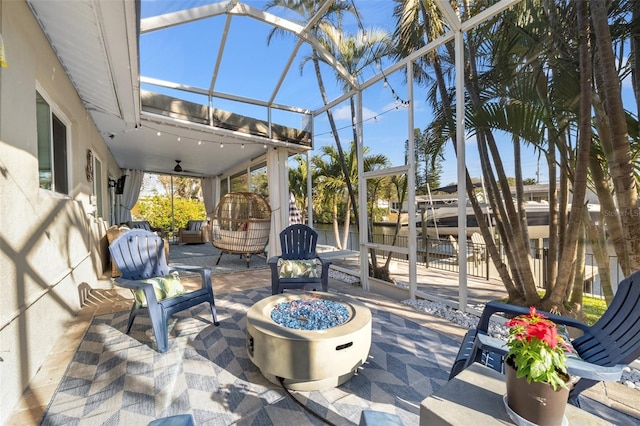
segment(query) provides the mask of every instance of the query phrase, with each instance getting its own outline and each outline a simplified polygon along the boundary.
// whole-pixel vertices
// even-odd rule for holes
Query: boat
[[[450,202],[428,205],[423,211],[420,226],[422,233],[426,232],[429,237],[445,237],[449,235],[458,236],[458,208],[457,203]],[[525,208],[529,234],[530,239],[548,238],[549,234],[549,203],[544,201],[526,201]],[[471,236],[475,232],[480,232],[477,220],[472,207],[469,204],[466,208],[467,222],[467,236]],[[587,206],[592,220],[599,221],[600,205],[588,203]],[[490,206],[484,204],[480,207],[487,217],[490,226],[495,225],[495,220]]]

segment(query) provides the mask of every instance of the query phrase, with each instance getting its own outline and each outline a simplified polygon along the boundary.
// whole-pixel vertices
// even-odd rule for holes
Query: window
[[[261,163],[250,168],[250,191],[257,193],[268,199],[268,180],[266,162]]]
[[[49,104],[40,93],[36,92],[37,133],[38,145],[39,179],[40,187],[46,189],[55,191],[60,193],[67,194],[69,184],[68,182],[67,127],[63,122],[56,114],[52,112]]]
[[[228,180],[230,180],[226,177],[220,181],[220,198],[221,198],[230,191],[229,190],[229,184]]]
[[[231,192],[244,192],[248,191],[248,175],[246,171],[241,172],[231,177],[230,182],[231,180]]]

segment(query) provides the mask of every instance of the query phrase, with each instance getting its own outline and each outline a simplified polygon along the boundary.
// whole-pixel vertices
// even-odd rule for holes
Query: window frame
[[[49,107],[49,155],[51,163],[51,188],[44,187],[40,178],[40,164],[39,143],[36,144],[36,156],[38,160],[38,182],[39,188],[48,191],[67,196],[70,196],[70,191],[73,186],[71,168],[72,159],[71,130],[71,122],[61,109],[42,86],[36,82],[35,94],[36,110],[39,95]],[[54,117],[64,126],[65,132],[64,138],[65,162],[63,171],[60,167],[56,167],[55,154],[55,141],[53,136]],[[66,188],[62,191],[56,187],[56,173],[62,172],[66,175]],[[36,112],[36,138],[38,141],[38,116]]]

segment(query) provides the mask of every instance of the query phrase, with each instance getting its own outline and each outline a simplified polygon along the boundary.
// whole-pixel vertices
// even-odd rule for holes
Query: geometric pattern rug
[[[268,267],[265,256],[261,254],[254,254],[249,257],[249,263],[244,255],[232,254],[224,254],[220,257],[220,250],[208,242],[203,244],[170,244],[169,249],[169,265],[184,265],[208,267],[212,269],[212,274],[221,274],[247,270],[252,269],[259,269]]]
[[[172,316],[168,351],[163,354],[157,353],[148,317],[139,314],[129,335],[124,334],[129,312],[125,311],[94,317],[52,399],[42,420],[41,425],[145,425],[157,418],[186,413],[192,414],[197,425],[298,425],[323,423],[297,405],[281,388],[265,379],[247,355],[245,344],[245,319],[247,310],[256,302],[270,295],[270,289],[263,288],[215,296],[219,327],[214,325],[206,303]],[[367,304],[372,314],[372,345],[368,360],[357,374],[339,387],[322,391],[292,391],[294,397],[334,425],[358,424],[362,410],[367,409],[397,414],[405,425],[419,424],[420,402],[445,383],[459,344],[450,338],[396,315]]]

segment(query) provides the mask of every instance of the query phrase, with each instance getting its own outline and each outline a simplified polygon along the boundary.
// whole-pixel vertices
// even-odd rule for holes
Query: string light
[[[382,70],[382,63],[381,58],[375,58],[375,67],[379,70],[383,77],[383,88],[390,88],[396,105],[406,107],[409,105],[409,101],[406,101],[400,98],[391,86],[387,79],[387,77]],[[354,0],[351,0],[351,3],[355,12],[355,16],[359,30],[362,32],[362,39],[364,43],[367,43],[368,39],[366,30],[363,25],[361,18],[355,5]],[[397,111],[398,107],[395,108]]]
[[[204,143],[218,143],[220,148],[223,148],[225,143],[240,147],[240,149],[245,149],[245,142],[237,141],[231,141],[221,142],[210,140],[197,139],[193,139],[189,137],[185,137],[175,133],[165,131],[161,131],[151,126],[145,125],[137,125],[136,129],[130,129],[133,130],[143,129],[142,128],[155,132],[157,136],[162,136],[163,134],[168,136],[175,137],[178,142],[182,141],[183,139],[188,142],[188,141],[192,141],[198,145],[202,145],[204,141]],[[262,148],[267,149],[268,147],[266,143],[264,143]]]
[[[367,119],[362,120],[361,124],[366,122],[371,121],[377,122],[379,117],[383,115],[392,111],[396,111],[400,109],[400,106],[404,107],[408,107],[409,103],[408,101],[404,101],[400,100],[398,105],[394,105],[393,107],[386,110],[378,114]],[[319,136],[328,135],[333,136],[333,132],[331,131],[321,133],[317,133],[314,135],[315,137]],[[352,128],[352,124],[349,124],[337,129],[338,131],[343,130],[348,128]]]

